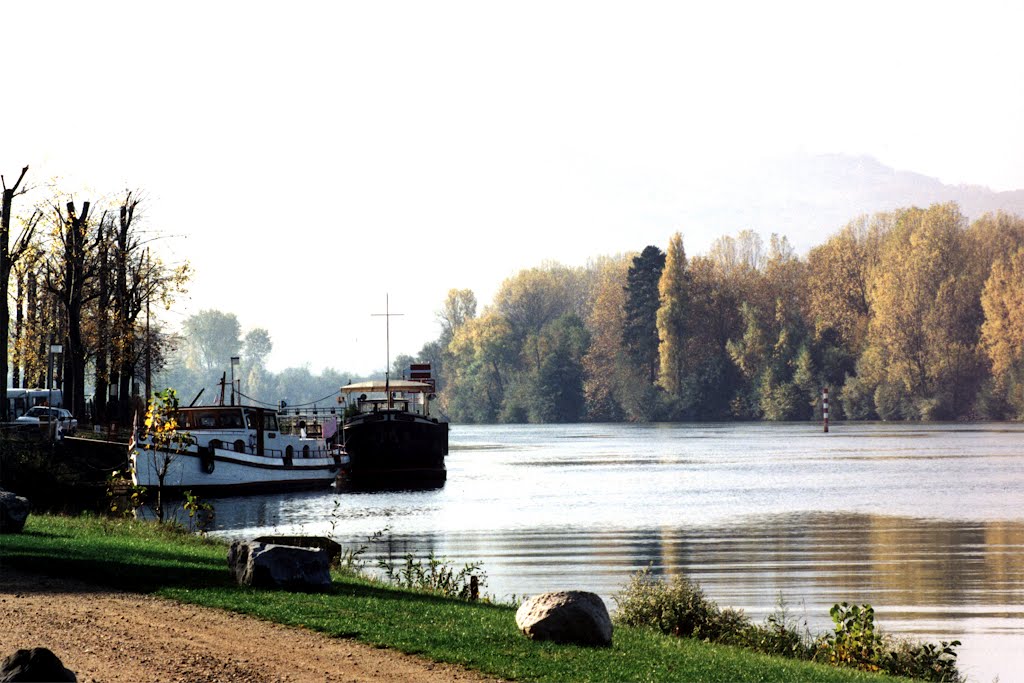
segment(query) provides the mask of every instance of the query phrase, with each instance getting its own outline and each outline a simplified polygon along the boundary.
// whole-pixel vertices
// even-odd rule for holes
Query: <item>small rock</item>
[[[610,646],[612,642],[612,626],[609,614],[601,598],[594,593],[582,591],[561,591],[545,593],[529,599],[522,604],[516,614],[516,626],[528,637],[535,640],[549,640],[557,642],[593,646]]]
[[[31,649],[20,649],[5,659],[0,670],[0,683],[10,683],[27,681],[77,682],[77,678],[73,672],[64,667],[60,659],[50,650],[46,648],[35,648]]]

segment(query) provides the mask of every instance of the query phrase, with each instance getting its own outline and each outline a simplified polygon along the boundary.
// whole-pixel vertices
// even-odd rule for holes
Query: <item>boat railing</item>
[[[265,448],[261,457],[280,460],[290,458],[296,460],[333,457],[334,451],[326,447],[314,447],[309,444],[297,448],[290,445],[283,449],[275,448]],[[250,455],[259,456],[256,446],[248,444],[244,439],[238,439],[230,443],[215,439],[209,442],[209,447]]]

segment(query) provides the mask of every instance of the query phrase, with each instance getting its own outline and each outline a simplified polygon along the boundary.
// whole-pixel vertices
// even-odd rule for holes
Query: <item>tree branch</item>
[[[27,164],[22,170],[17,181],[11,189],[12,194],[16,192],[18,187],[21,183],[29,168]],[[3,186],[3,190],[6,191],[7,190],[6,183],[4,177],[0,174],[0,182]]]

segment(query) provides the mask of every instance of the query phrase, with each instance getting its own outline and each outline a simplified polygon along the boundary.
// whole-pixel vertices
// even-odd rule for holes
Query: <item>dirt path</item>
[[[22,574],[0,566],[0,660],[20,648],[48,647],[84,682],[180,681],[189,683],[294,681],[422,681],[426,683],[491,680],[454,666],[433,663],[385,649],[378,649],[351,640],[335,639],[306,630],[279,626],[249,617],[136,594],[115,592],[67,581]]]

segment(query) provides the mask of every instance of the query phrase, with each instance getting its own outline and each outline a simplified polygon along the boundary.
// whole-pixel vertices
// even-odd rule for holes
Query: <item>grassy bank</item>
[[[884,681],[897,679],[791,660],[773,658],[730,647],[709,645],[693,640],[665,636],[646,629],[617,627],[612,648],[596,649],[531,642],[517,632],[512,607],[467,603],[385,587],[356,577],[337,574],[330,594],[301,594],[247,589],[233,585],[225,564],[226,546],[219,541],[189,536],[151,524],[92,517],[31,516],[24,534],[0,536],[0,566],[59,576],[245,613],[283,624],[305,626],[334,636],[348,637],[441,661],[461,664],[493,676],[519,680],[558,681]]]

